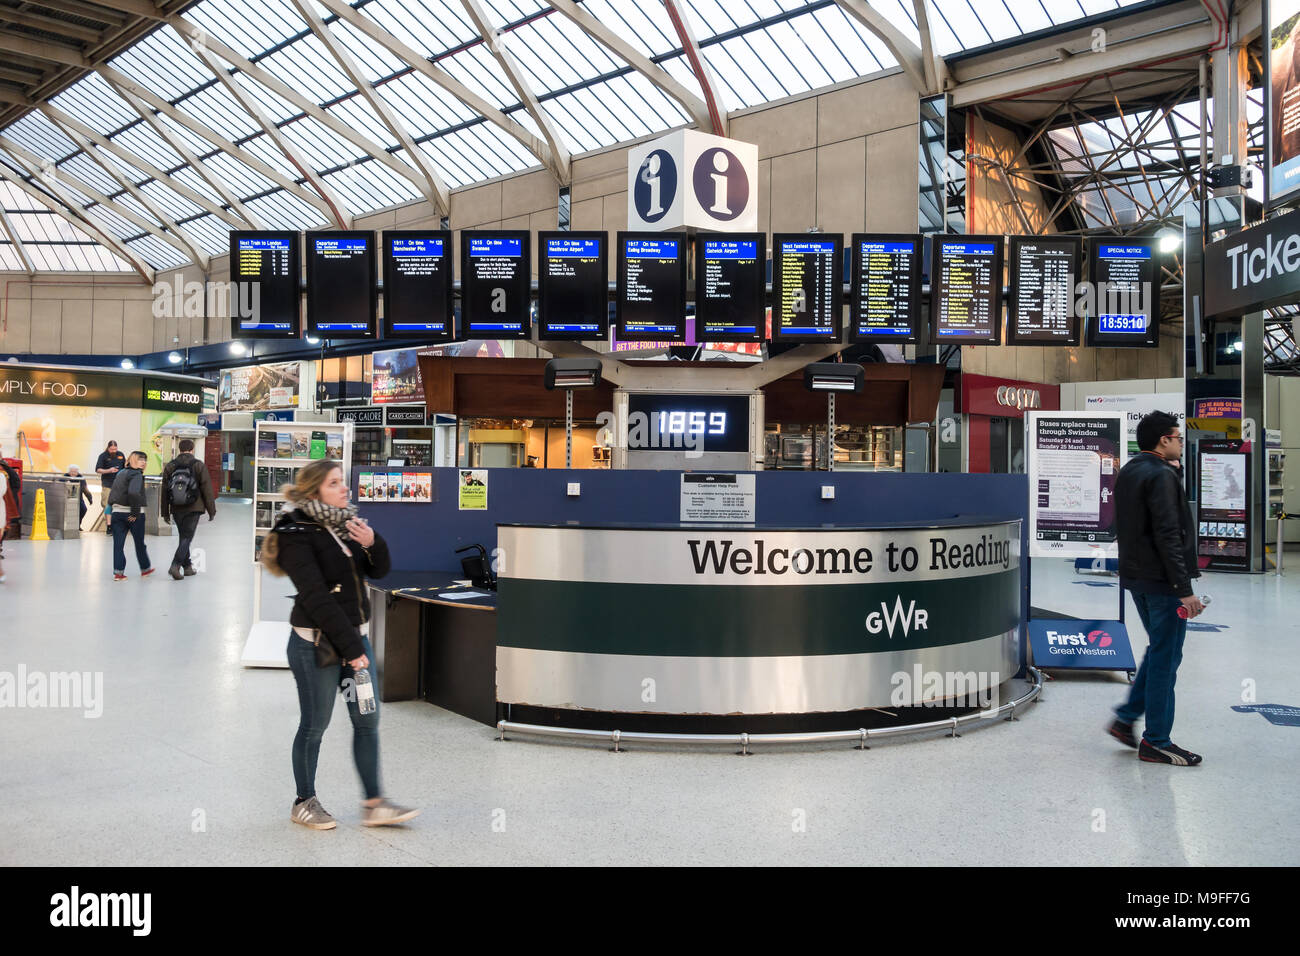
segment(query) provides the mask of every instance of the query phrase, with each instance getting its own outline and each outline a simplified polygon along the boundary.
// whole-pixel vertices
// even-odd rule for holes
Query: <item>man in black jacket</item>
[[[1140,760],[1190,767],[1201,763],[1203,757],[1174,745],[1170,739],[1174,716],[1176,672],[1181,661],[1187,621],[1202,612],[1204,605],[1192,592],[1191,578],[1199,576],[1194,529],[1178,466],[1183,446],[1177,418],[1158,410],[1143,417],[1135,430],[1140,453],[1126,464],[1118,476],[1115,493],[1121,587],[1130,591],[1150,642],[1127,701],[1117,709],[1108,733],[1127,745],[1138,748]],[[1132,731],[1135,720],[1145,713],[1146,722],[1140,746]]]
[[[201,516],[206,511],[210,521],[215,519],[216,510],[211,480],[207,467],[197,461],[193,454],[194,442],[190,439],[183,439],[178,443],[179,454],[163,468],[160,513],[163,521],[170,523],[172,516],[176,517],[179,541],[169,568],[169,573],[176,581],[195,574],[191,559],[190,548]],[[179,471],[184,480],[177,481],[172,477]]]

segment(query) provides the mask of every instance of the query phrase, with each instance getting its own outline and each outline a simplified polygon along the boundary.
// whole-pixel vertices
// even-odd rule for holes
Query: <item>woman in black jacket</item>
[[[354,732],[353,753],[365,794],[362,810],[362,825],[373,826],[403,823],[421,811],[399,806],[382,797],[379,776],[378,709],[367,624],[370,610],[362,579],[383,577],[391,570],[387,544],[358,516],[340,465],[321,459],[298,470],[295,484],[282,487],[289,504],[268,536],[261,553],[261,563],[274,574],[288,576],[296,587],[287,655],[297,685],[301,715],[291,754],[297,792],[290,819],[314,829],[333,829],[337,823],[315,796],[315,775],[322,736],[331,719],[335,690],[343,689]],[[332,647],[338,659],[319,667],[317,641],[327,652]],[[369,685],[359,684],[356,677],[363,671],[371,677]]]

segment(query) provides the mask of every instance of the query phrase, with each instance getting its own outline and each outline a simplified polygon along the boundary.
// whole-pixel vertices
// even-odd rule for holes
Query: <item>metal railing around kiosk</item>
[[[739,733],[705,734],[633,732],[572,728],[519,723],[503,720],[497,722],[498,739],[504,741],[507,733],[540,736],[570,740],[605,741],[611,742],[616,753],[624,743],[643,743],[681,745],[739,745],[741,754],[748,755],[751,746],[763,744],[800,744],[837,742],[856,743],[859,750],[869,749],[869,740],[948,729],[950,737],[960,737],[959,729],[973,723],[1018,720],[1017,710],[1029,703],[1041,700],[1044,678],[1039,668],[1031,666],[1027,668],[1032,680],[1026,692],[992,710],[978,710],[961,716],[892,727],[794,733]]]

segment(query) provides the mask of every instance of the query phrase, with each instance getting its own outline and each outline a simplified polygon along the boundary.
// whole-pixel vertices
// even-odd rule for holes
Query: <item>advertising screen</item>
[[[1001,236],[934,236],[933,241],[931,295],[931,344],[998,345],[1001,333],[1001,295],[1003,240]]]
[[[383,235],[383,290],[384,308],[383,327],[385,337],[417,336],[426,339],[450,339],[454,337],[452,237],[450,231],[386,231]]]
[[[306,233],[307,325],[309,334],[330,339],[375,337],[377,308],[375,233],[371,231],[330,231]]]
[[[232,231],[229,236],[231,287],[230,296],[231,331],[232,338],[297,338],[300,334],[300,269],[299,236],[298,232]]]
[[[1080,325],[1077,313],[1075,288],[1079,281],[1082,262],[1082,239],[1074,237],[1040,237],[1012,236],[1009,248],[1008,344],[1078,346],[1080,342]]]
[[[495,231],[467,231],[461,233],[462,336],[466,338],[494,339],[525,338],[530,334],[531,280],[530,234],[528,230]]]
[[[1264,38],[1265,116],[1267,155],[1265,164],[1267,200],[1270,208],[1300,189],[1300,0],[1269,0],[1265,8],[1267,20]]]
[[[683,233],[642,233],[618,232],[617,333],[619,339],[639,341],[682,341],[685,337],[686,280],[687,274],[687,236]]]
[[[538,271],[538,308],[539,338],[543,340],[596,340],[608,335],[608,262],[606,252],[607,234],[602,232],[544,232],[539,234]]]
[[[1158,304],[1156,280],[1157,270],[1154,244],[1148,240],[1118,239],[1099,239],[1092,242],[1089,258],[1091,303],[1087,324],[1087,345],[1100,347],[1158,347],[1159,324],[1156,319]]]
[[[838,235],[808,234],[776,234],[773,238],[773,262],[772,335],[774,341],[797,342],[842,342],[842,301],[843,237]]]
[[[857,342],[909,344],[918,342],[921,311],[922,272],[922,237],[910,235],[879,235],[853,234],[852,239],[850,310],[850,338]]]
[[[705,341],[730,342],[759,342],[765,337],[766,236],[762,233],[749,234],[699,235],[696,240],[696,337]]]

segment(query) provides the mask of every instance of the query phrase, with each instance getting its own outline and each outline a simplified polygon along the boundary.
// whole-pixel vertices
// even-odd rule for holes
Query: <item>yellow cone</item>
[[[33,520],[32,541],[49,541],[47,521],[45,493],[44,489],[37,489]]]

